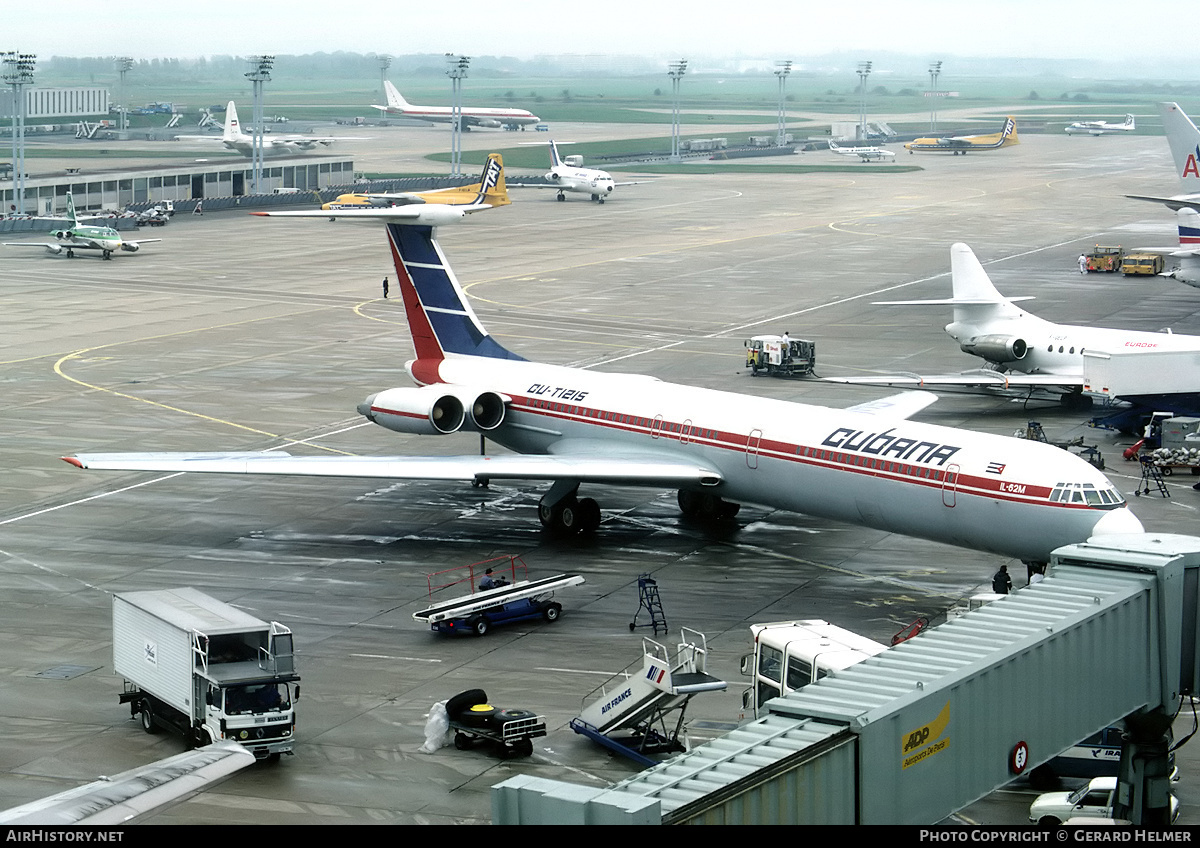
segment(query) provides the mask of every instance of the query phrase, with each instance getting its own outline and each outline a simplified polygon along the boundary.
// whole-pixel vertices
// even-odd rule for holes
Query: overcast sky
[[[1170,75],[1170,56],[1192,56],[1197,44],[1190,4],[1177,0],[930,0],[882,2],[878,0],[753,0],[749,2],[636,2],[621,0],[582,5],[568,0],[455,0],[439,3],[422,0],[354,0],[346,6],[329,0],[262,3],[227,0],[117,4],[18,3],[0,25],[1,50],[16,50],[44,57],[126,55],[139,58],[355,51],[394,54],[453,52],[468,55],[508,55],[520,58],[562,53],[634,54],[672,58],[708,56],[773,57],[803,63],[804,57],[843,51],[894,51],[935,58],[961,56],[1118,59],[1127,50],[1143,60],[1148,52],[1163,57],[1165,75]]]

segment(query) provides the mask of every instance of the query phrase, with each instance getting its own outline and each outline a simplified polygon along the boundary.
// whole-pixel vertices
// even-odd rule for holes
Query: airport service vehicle
[[[296,728],[295,702],[299,697],[299,676],[295,673],[291,630],[280,624],[264,622],[192,588],[117,593],[113,598],[113,659],[115,672],[126,679],[120,703],[126,704],[148,734],[164,726],[181,732],[193,748],[221,740],[235,740],[260,759],[278,760],[282,753],[292,754]]]
[[[746,367],[750,369],[753,376],[764,374],[771,376],[798,376],[811,375],[815,369],[816,345],[814,341],[771,335],[755,336],[743,343],[746,349]]]
[[[1040,795],[1031,805],[1028,819],[1033,823],[1045,826],[1057,826],[1069,820],[1086,819],[1111,819],[1117,780],[1116,776],[1095,777],[1082,787],[1070,792],[1051,792]],[[1173,824],[1179,815],[1179,800],[1172,794],[1170,802],[1170,819]]]
[[[488,703],[486,692],[480,689],[466,690],[447,701],[446,708],[450,728],[455,731],[454,744],[460,750],[468,750],[481,741],[490,742],[497,747],[502,757],[526,757],[532,754],[533,746],[532,739],[546,735],[546,726],[543,718],[528,710],[520,709],[500,709]]]
[[[1030,772],[1030,783],[1039,788],[1050,785],[1059,778],[1091,778],[1117,775],[1121,757],[1123,729],[1117,726],[1110,726],[1086,738]],[[1178,771],[1174,766],[1175,755],[1171,752],[1172,780],[1178,780]]]
[[[1164,257],[1154,253],[1131,253],[1125,255],[1119,269],[1125,276],[1140,275],[1156,275],[1162,272],[1164,268]]]
[[[752,686],[743,692],[743,709],[758,719],[768,713],[764,705],[772,699],[789,693],[832,673],[849,667],[887,650],[887,646],[822,620],[784,621],[750,625],[755,652],[743,656],[740,664],[741,674],[752,678]]]
[[[1085,254],[1087,272],[1099,272],[1112,273],[1121,269],[1124,254],[1122,246],[1108,246],[1096,245],[1093,249]]]
[[[561,575],[535,580],[517,580],[518,571],[527,574],[527,566],[519,556],[502,556],[460,568],[428,575],[431,606],[412,614],[414,620],[428,624],[433,632],[484,636],[494,626],[541,618],[550,623],[557,621],[562,612],[562,605],[553,599],[555,590],[585,583],[583,576],[576,575]],[[472,586],[472,594],[431,602],[435,592],[461,584]],[[493,572],[497,574],[494,586],[475,588],[484,576]],[[446,575],[465,575],[447,581]]]
[[[679,737],[683,731],[687,707],[692,697],[703,692],[721,691],[727,688],[726,682],[708,674],[706,669],[707,649],[705,635],[683,626],[674,658],[669,653],[667,647],[651,639],[643,638],[642,657],[586,696],[579,716],[569,721],[572,730],[646,767],[656,765],[653,755],[669,754],[686,750]]]

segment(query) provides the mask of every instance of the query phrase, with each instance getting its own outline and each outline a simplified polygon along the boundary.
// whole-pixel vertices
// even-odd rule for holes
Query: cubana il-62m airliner
[[[539,518],[547,529],[562,533],[596,531],[603,517],[597,501],[578,492],[596,484],[676,488],[683,513],[716,517],[733,515],[743,501],[1034,561],[1045,561],[1054,548],[1099,534],[1141,532],[1141,525],[1110,481],[1081,458],[1045,443],[912,422],[906,418],[936,399],[930,393],[910,392],[850,409],[834,409],[667,383],[650,377],[606,373],[529,361],[502,346],[480,323],[437,242],[433,225],[461,219],[465,213],[451,206],[400,207],[386,229],[416,353],[406,367],[416,386],[385,389],[366,398],[357,409],[370,422],[403,433],[442,436],[464,431],[482,434],[514,454],[439,456],[292,456],[285,452],[81,454],[64,458],[80,468],[441,480],[484,484],[491,480],[542,480],[552,484],[539,503]]]

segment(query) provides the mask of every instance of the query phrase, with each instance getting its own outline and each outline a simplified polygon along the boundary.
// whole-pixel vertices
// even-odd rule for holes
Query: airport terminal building
[[[204,201],[207,207],[215,208],[227,201],[231,206],[253,191],[253,170],[249,160],[238,157],[222,161],[196,162],[180,165],[160,165],[114,170],[69,169],[51,174],[31,175],[26,177],[24,209],[16,208],[11,174],[0,181],[0,203],[5,214],[52,216],[65,214],[67,193],[72,195],[79,211],[121,210],[133,205],[163,201]],[[352,184],[354,180],[353,160],[336,157],[297,157],[269,161],[263,171],[263,184],[258,194],[271,195],[283,189],[307,192]]]

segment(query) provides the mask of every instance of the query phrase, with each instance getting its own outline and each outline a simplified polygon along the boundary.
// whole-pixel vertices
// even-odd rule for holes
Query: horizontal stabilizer
[[[452,223],[460,220],[468,213],[492,207],[484,204],[465,206],[415,204],[406,206],[319,210],[294,210],[274,212],[250,212],[253,216],[270,217],[311,218],[366,220],[433,226]]]

